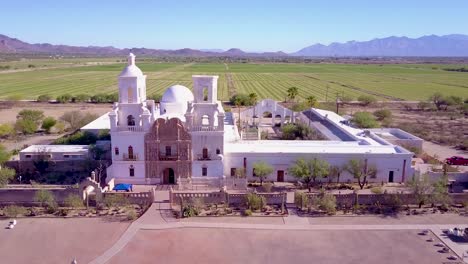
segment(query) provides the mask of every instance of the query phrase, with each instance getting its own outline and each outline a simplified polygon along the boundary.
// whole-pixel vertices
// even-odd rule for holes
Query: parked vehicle
[[[113,189],[115,191],[122,191],[131,192],[133,188],[133,186],[134,185],[130,184],[119,183],[118,185],[117,183]]]
[[[459,165],[468,166],[468,158],[464,158],[460,156],[453,156],[451,157],[446,159],[446,163],[450,165]]]

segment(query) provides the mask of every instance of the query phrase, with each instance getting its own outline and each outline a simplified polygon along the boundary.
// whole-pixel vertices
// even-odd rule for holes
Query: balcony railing
[[[123,131],[140,132],[144,132],[143,127],[137,126],[117,126],[117,131]]]
[[[124,159],[122,160],[129,161],[133,161],[138,160],[138,154],[128,155],[130,154],[123,154],[122,158]]]
[[[178,160],[179,158],[177,153],[171,153],[171,155],[166,155],[166,153],[160,153],[159,156],[159,160],[164,161],[171,161]]]
[[[218,131],[218,127],[216,126],[194,126],[193,128],[192,126],[192,131]]]
[[[197,160],[212,160],[211,154],[205,155],[201,154],[197,154]]]

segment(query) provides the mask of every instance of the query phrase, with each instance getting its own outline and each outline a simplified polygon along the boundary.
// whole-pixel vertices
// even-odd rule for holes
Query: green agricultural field
[[[443,71],[446,67],[462,67],[465,65],[403,64],[366,65],[338,64],[296,64],[228,63],[154,63],[142,62],[137,64],[147,76],[147,84],[148,94],[162,93],[168,87],[174,84],[180,84],[192,88],[191,75],[196,74],[219,75],[218,92],[219,99],[226,100],[235,92],[244,93],[256,92],[261,98],[285,99],[287,88],[294,86],[299,89],[299,97],[304,98],[313,94],[321,100],[333,100],[338,92],[355,98],[363,94],[371,94],[382,100],[425,100],[435,92],[468,98],[468,73]],[[74,95],[82,93],[93,94],[105,92],[117,92],[117,77],[125,64],[114,58],[97,60],[100,65],[92,65],[89,59],[62,61],[33,60],[18,62],[7,62],[23,70],[28,64],[52,66],[46,69],[37,68],[31,71],[13,72],[0,72],[0,98],[33,99],[42,94],[55,96],[68,93]]]

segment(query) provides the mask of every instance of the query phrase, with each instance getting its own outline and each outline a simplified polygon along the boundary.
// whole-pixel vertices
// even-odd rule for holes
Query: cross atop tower
[[[132,53],[130,53],[127,58],[128,58],[128,66],[135,65],[135,55]]]

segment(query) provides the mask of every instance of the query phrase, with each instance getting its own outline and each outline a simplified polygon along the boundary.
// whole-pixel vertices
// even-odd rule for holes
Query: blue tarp
[[[132,191],[132,184],[128,184],[120,183],[118,184],[116,184],[113,189],[115,191]]]

